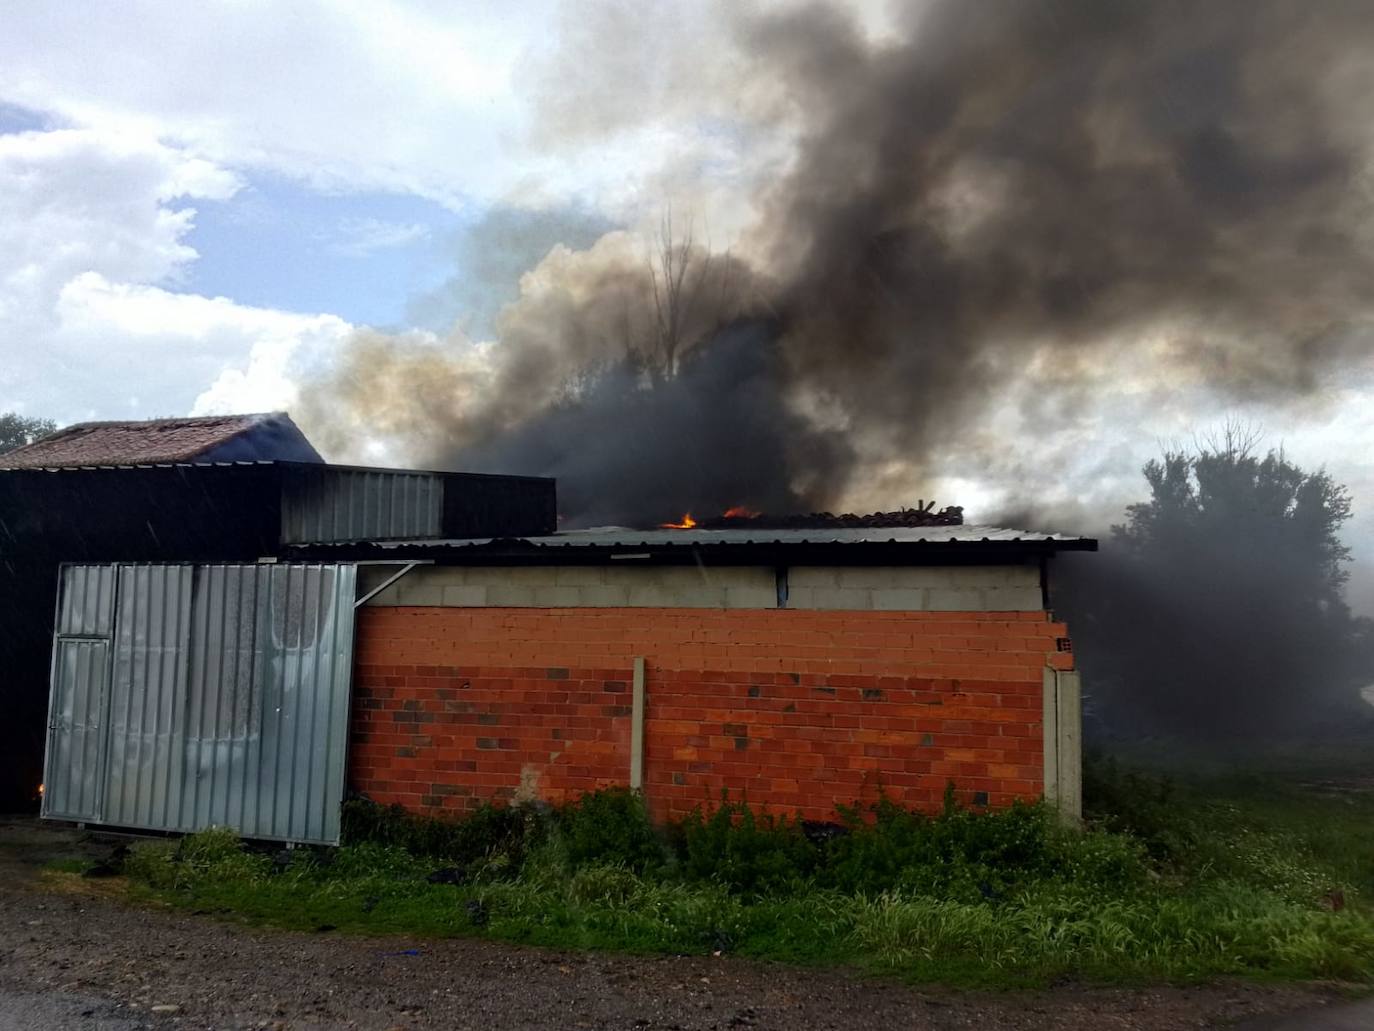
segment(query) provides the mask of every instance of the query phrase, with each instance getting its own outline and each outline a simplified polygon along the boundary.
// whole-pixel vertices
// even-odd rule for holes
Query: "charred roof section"
[[[755,512],[739,507],[727,510],[723,515],[695,520],[688,526],[670,523],[667,528],[734,529],[751,530],[774,529],[811,529],[957,526],[963,524],[963,509],[959,506],[947,506],[937,510],[934,503],[922,499],[913,507],[892,511],[861,514],[847,513],[837,515],[829,512],[788,514],[782,515]]]

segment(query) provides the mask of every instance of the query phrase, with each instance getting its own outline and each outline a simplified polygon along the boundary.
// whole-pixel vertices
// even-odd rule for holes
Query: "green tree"
[[[25,416],[12,412],[0,413],[0,454],[10,451],[34,441],[55,431],[57,426],[52,420]]]
[[[1111,727],[1189,736],[1270,738],[1309,731],[1370,714],[1358,693],[1374,679],[1374,635],[1370,621],[1352,616],[1344,597],[1349,551],[1340,540],[1340,529],[1352,512],[1349,491],[1323,471],[1309,472],[1292,463],[1280,449],[1259,454],[1255,433],[1234,428],[1190,451],[1172,451],[1143,467],[1151,497],[1127,508],[1127,522],[1114,528],[1099,563],[1082,563],[1071,583],[1065,612],[1073,622],[1094,715]]]

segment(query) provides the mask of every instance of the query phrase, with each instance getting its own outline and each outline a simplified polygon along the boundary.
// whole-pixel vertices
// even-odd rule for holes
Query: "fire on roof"
[[[685,514],[680,521],[661,524],[662,529],[809,529],[949,526],[963,525],[963,508],[950,505],[936,511],[934,502],[920,499],[915,507],[860,515],[852,513],[836,514],[828,512],[778,515],[757,512],[742,506],[732,507],[719,516],[696,519],[691,513]]]

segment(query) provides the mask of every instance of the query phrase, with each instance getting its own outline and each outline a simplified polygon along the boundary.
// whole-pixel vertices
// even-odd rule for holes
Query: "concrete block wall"
[[[774,608],[777,603],[776,575],[772,569],[737,567],[538,566],[534,567],[419,567],[372,600],[373,605],[561,608],[566,607],[639,607]]]
[[[1043,607],[1039,570],[1032,566],[912,567],[795,567],[788,569],[788,608],[902,611],[1037,611]]]
[[[604,566],[475,567],[420,567],[377,596],[371,604],[384,606],[543,607],[667,607],[746,609],[778,607],[777,571],[768,567],[644,567],[608,565]],[[919,567],[796,567],[787,570],[787,607],[799,609],[875,611],[1037,611],[1043,606],[1038,570],[1035,566]]]
[[[722,792],[814,819],[833,818],[835,804],[876,800],[880,791],[908,805],[934,809],[951,779],[966,804],[1000,806],[1043,790],[1042,670],[1072,667],[1071,653],[1057,648],[1067,629],[1040,611],[893,612],[758,609],[714,612],[688,607],[527,608],[388,605],[359,612],[350,768],[354,786],[376,800],[431,813],[462,811],[486,799],[542,798],[553,801],[629,780],[632,731],[630,686],[634,656],[647,658],[644,789],[654,815],[670,818],[718,801]]]

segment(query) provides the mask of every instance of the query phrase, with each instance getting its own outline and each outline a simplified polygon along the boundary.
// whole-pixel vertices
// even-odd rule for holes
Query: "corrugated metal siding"
[[[59,640],[55,647],[51,701],[49,743],[44,784],[43,813],[81,820],[93,819],[99,814],[104,750],[103,707],[109,672],[109,641],[100,639]]]
[[[60,635],[95,635],[108,636],[113,616],[113,602],[117,568],[112,565],[68,566],[63,572],[65,588],[60,595],[56,632]]]
[[[189,632],[193,566],[128,566],[120,568],[109,713],[109,745],[102,821],[125,826],[181,829],[174,813],[183,778],[176,770],[178,757],[185,749],[184,710],[188,690],[187,667],[191,645]]]
[[[431,473],[402,471],[299,467],[290,469],[282,482],[282,540],[288,544],[336,542],[376,539],[424,538],[441,536],[444,487],[443,476]]]
[[[328,844],[338,840],[346,752],[356,570],[352,565],[257,564],[253,565],[104,567],[118,572],[108,638],[78,642],[101,646],[84,657],[60,633],[55,643],[53,703],[44,816],[164,830],[189,831],[215,825],[232,827],[246,836]],[[87,566],[63,569],[60,610],[81,613],[96,609],[108,585]]]

